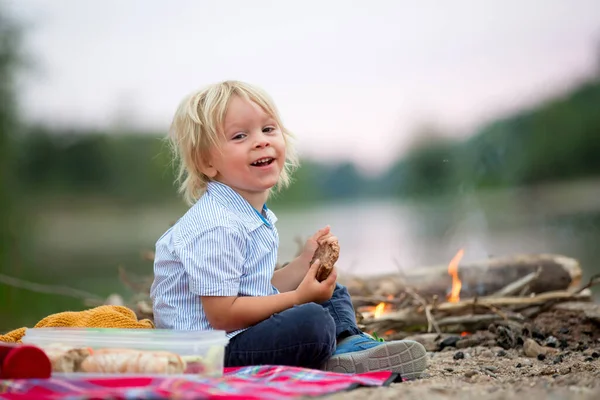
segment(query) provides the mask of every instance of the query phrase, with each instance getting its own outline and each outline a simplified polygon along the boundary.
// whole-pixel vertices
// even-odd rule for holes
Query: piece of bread
[[[340,250],[339,245],[336,241],[332,243],[326,243],[319,245],[311,261],[311,266],[317,258],[321,261],[316,275],[316,279],[320,282],[326,279],[332,271],[334,266],[338,259]]]

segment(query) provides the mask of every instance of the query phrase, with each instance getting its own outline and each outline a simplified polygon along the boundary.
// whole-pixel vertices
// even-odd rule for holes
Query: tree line
[[[274,202],[283,205],[305,204],[318,201],[387,196],[396,197],[427,196],[451,193],[457,190],[517,186],[600,175],[600,116],[600,80],[594,79],[581,85],[562,96],[490,123],[466,140],[454,141],[446,139],[426,141],[391,166],[386,172],[375,178],[364,177],[351,162],[328,164],[305,160],[295,176],[295,183],[274,198]],[[126,132],[119,134],[77,129],[64,130],[37,125],[28,127],[14,141],[12,152],[14,180],[20,182],[23,191],[39,195],[99,196],[117,201],[141,203],[175,200],[174,171],[164,133]]]

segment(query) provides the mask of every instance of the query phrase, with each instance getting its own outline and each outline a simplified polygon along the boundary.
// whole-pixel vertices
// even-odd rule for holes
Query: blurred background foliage
[[[163,132],[144,132],[116,128],[109,131],[98,131],[81,128],[35,125],[19,119],[16,81],[22,70],[18,27],[4,14],[0,14],[0,272],[5,279],[0,283],[0,330],[33,324],[49,313],[84,307],[81,296],[48,294],[15,284],[10,278],[53,285],[63,285],[88,291],[102,297],[114,292],[127,293],[118,283],[117,266],[123,265],[140,274],[152,274],[151,263],[141,260],[140,251],[152,248],[155,240],[185,209],[173,185],[174,172]],[[463,140],[451,140],[432,125],[414,133],[417,141],[411,150],[378,176],[364,176],[352,162],[325,163],[304,159],[292,186],[274,198],[270,206],[283,214],[290,209],[290,220],[317,218],[312,214],[292,214],[298,210],[310,210],[312,206],[332,213],[344,203],[355,202],[358,208],[345,209],[339,220],[353,220],[360,210],[370,210],[369,218],[389,219],[385,210],[377,201],[407,204],[432,203],[431,209],[410,208],[409,216],[421,215],[410,234],[416,241],[423,240],[426,254],[413,259],[440,262],[447,258],[445,253],[430,250],[445,240],[444,232],[456,222],[450,218],[452,201],[436,208],[443,199],[492,190],[491,201],[480,198],[478,208],[491,221],[512,217],[518,221],[523,203],[528,216],[535,214],[545,199],[536,196],[538,186],[585,182],[586,190],[559,189],[567,196],[558,197],[574,208],[558,213],[549,213],[534,229],[535,234],[556,228],[557,241],[531,247],[532,251],[543,250],[555,243],[560,245],[548,250],[568,250],[583,262],[587,274],[598,270],[598,247],[600,215],[599,179],[600,173],[600,74],[556,97],[485,124]],[[513,189],[534,188],[531,193],[505,209],[499,208],[497,202]],[[291,242],[290,234],[311,232],[319,223],[303,228],[296,221],[282,227],[287,242]],[[520,233],[504,250],[522,250],[516,243],[532,233]],[[284,257],[289,255],[294,244],[282,244]],[[422,235],[425,230],[436,231],[426,238]],[[488,222],[484,230],[493,230],[493,222]],[[441,211],[428,219],[429,210]],[[355,224],[349,230],[367,229]],[[503,236],[496,239],[503,244]]]
[[[521,112],[490,123],[462,142],[435,138],[420,144],[378,177],[364,177],[352,163],[327,164],[305,159],[292,187],[275,197],[274,204],[283,205],[321,201],[336,201],[351,198],[394,196],[418,197],[452,193],[466,186],[473,189],[520,186],[598,176],[600,169],[600,114],[600,80],[596,79],[582,84],[560,97]],[[25,195],[39,198],[71,196],[98,198],[133,204],[158,203],[176,200],[173,183],[174,174],[163,132],[106,132],[33,126],[26,126],[20,135],[13,137],[13,148],[10,154],[14,167],[12,177],[21,184]],[[15,120],[9,109],[5,118]]]

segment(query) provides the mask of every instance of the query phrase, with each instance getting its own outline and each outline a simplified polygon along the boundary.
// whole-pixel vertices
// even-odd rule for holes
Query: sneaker
[[[378,371],[392,371],[400,374],[402,378],[410,380],[419,378],[427,366],[427,357],[425,348],[419,342],[408,340],[402,340],[385,342],[379,341],[365,333],[346,337],[337,346],[335,353],[325,364],[323,369],[333,372],[348,373],[358,373]]]

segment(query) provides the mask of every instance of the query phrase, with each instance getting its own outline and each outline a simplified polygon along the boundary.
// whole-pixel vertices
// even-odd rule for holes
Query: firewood
[[[371,296],[353,296],[351,297],[353,305],[356,308],[363,306],[372,306],[376,305],[380,303],[385,303],[393,305],[399,308],[407,303],[408,298],[403,292],[399,297],[395,298],[390,298],[382,296],[375,295]]]
[[[527,289],[531,282],[538,278],[541,272],[541,268],[538,268],[537,271],[531,273],[516,281],[511,283],[495,293],[488,297],[498,297],[509,296],[514,294],[519,293],[523,294],[523,289]]]
[[[445,302],[433,307],[431,303],[420,307],[411,306],[384,314],[376,318],[364,319],[361,324],[371,330],[392,330],[409,332],[420,331],[432,332],[432,328],[439,333],[444,328],[452,327],[452,331],[470,331],[474,329],[496,321],[511,321],[524,322],[529,316],[509,308],[525,307],[526,310],[535,310],[536,306],[542,305],[549,302],[586,301],[591,300],[591,291],[588,287],[583,290],[576,292],[560,291],[544,293],[530,297],[504,297],[500,298],[488,297],[454,303]]]
[[[528,276],[525,286],[522,281],[517,285],[518,289],[529,286],[529,293],[537,294],[547,292],[573,289],[581,283],[582,275],[582,270],[577,260],[565,256],[552,254],[532,254],[530,255],[518,255],[493,258],[467,263],[461,263],[458,268],[458,275],[462,282],[462,289],[460,295],[462,299],[485,296],[489,296],[502,290],[508,290],[507,295],[517,294],[514,288],[508,286]],[[448,264],[433,266],[426,266],[404,270],[400,273],[386,274],[368,278],[361,281],[361,287],[357,288],[356,278],[350,277],[340,279],[341,283],[348,284],[353,288],[352,295],[363,295],[374,294],[381,291],[380,287],[385,286],[387,292],[392,286],[396,288],[396,295],[403,292],[407,286],[411,287],[423,297],[429,299],[435,296],[441,299],[445,299],[451,286],[451,278],[448,273]],[[539,271],[539,275],[531,276]]]
[[[538,295],[530,297],[486,297],[452,303],[445,302],[437,306],[435,310],[444,311],[454,311],[470,309],[473,305],[492,306],[520,306],[527,305],[527,306],[543,304],[548,301],[553,300],[562,300],[566,301],[575,299],[580,300],[589,300],[591,297],[591,291],[585,289],[582,293],[576,294],[566,291],[558,291],[542,293]]]
[[[368,329],[374,331],[384,331],[392,329],[397,331],[412,332],[426,332],[429,324],[425,316],[406,312],[402,317],[398,314],[384,318],[368,321],[363,321],[363,325]],[[488,314],[453,316],[435,320],[440,333],[445,328],[450,328],[449,330],[453,332],[470,331],[474,330],[479,327],[484,327],[493,322],[502,320],[502,317],[496,314]]]

